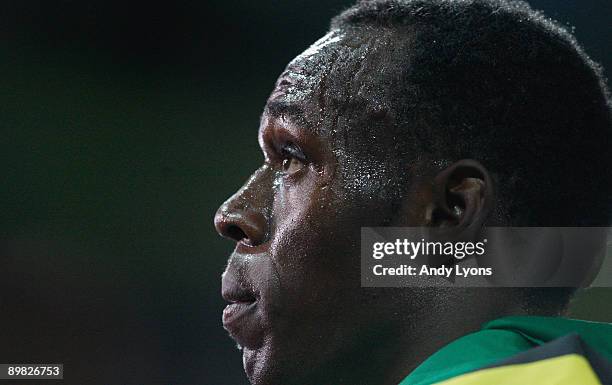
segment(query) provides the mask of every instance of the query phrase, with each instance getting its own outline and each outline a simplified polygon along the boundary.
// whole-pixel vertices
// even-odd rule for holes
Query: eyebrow
[[[276,101],[271,101],[267,104],[265,108],[265,112],[271,116],[277,118],[288,118],[293,120],[302,121],[305,115],[303,108],[297,104],[285,101],[278,100]]]

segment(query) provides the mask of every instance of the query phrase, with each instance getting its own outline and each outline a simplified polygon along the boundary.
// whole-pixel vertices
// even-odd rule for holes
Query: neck
[[[396,303],[389,307],[385,313],[390,315],[384,322],[380,321],[371,327],[368,333],[364,333],[343,351],[336,355],[336,359],[328,362],[306,378],[302,378],[297,384],[340,385],[348,384],[355,385],[368,384],[397,385],[420,364],[434,353],[449,343],[463,336],[481,329],[483,324],[494,319],[510,315],[527,315],[524,309],[514,304],[511,291],[487,288],[454,288],[442,289],[426,288],[421,292],[417,289],[408,291],[405,287],[396,293],[408,294],[413,298],[412,303]],[[417,297],[430,299],[421,300],[417,306],[413,300]],[[402,312],[397,309],[407,309]]]
[[[435,299],[429,303],[429,307],[420,311],[417,317],[406,316],[402,323],[402,338],[397,340],[401,354],[398,354],[394,365],[387,367],[385,377],[380,377],[378,383],[389,385],[396,385],[426,359],[444,346],[461,337],[481,329],[486,322],[509,315],[527,315],[526,311],[514,302],[511,290],[503,290],[487,288],[453,288],[448,290],[440,289]],[[380,378],[384,378],[386,382],[381,382]]]
[[[366,337],[355,343],[343,353],[338,355],[339,359],[327,365],[303,383],[324,385],[363,384],[397,385],[424,360],[447,344],[467,334],[480,330],[483,324],[494,319],[509,315],[526,315],[525,311],[518,306],[509,306],[510,301],[504,301],[504,292],[492,296],[489,289],[465,289],[453,288],[451,291],[440,293],[431,301],[407,315],[403,315],[384,324],[378,323]],[[397,313],[397,307],[389,310],[389,314]]]

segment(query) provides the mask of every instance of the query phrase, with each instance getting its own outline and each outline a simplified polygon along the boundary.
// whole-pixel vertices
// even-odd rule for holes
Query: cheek
[[[290,352],[291,357],[303,357],[306,362],[315,363],[332,359],[342,347],[346,347],[346,341],[354,341],[359,334],[371,329],[375,305],[370,297],[361,289],[359,244],[360,228],[364,214],[354,209],[356,205],[340,192],[341,188],[304,180],[301,185],[279,186],[279,199],[275,200],[276,225],[271,235],[270,253],[278,283],[271,319],[270,346],[274,346],[275,362],[279,362]],[[312,352],[317,352],[317,357],[312,357]],[[296,372],[304,368],[295,368]]]
[[[346,226],[340,226],[339,207],[348,203],[341,200],[333,187],[321,180],[320,176],[315,172],[311,172],[297,182],[286,182],[280,183],[274,201],[272,234],[271,235],[271,246],[279,264],[283,265],[287,264],[304,269],[310,264],[315,264],[324,260],[323,255],[334,244],[333,240],[339,230],[346,229]]]
[[[325,224],[326,213],[325,209],[330,193],[327,187],[320,179],[316,172],[309,170],[307,174],[297,180],[292,181],[278,177],[276,185],[278,186],[274,196],[272,229],[271,240],[273,246],[289,243],[299,248],[306,248],[316,241],[316,235]]]
[[[341,296],[330,296],[330,292],[337,292],[361,287],[359,276],[360,270],[359,247],[360,223],[351,218],[350,203],[343,199],[332,186],[305,179],[301,183],[290,186],[280,186],[278,194],[280,199],[275,200],[275,215],[277,219],[272,236],[271,253],[278,271],[279,279],[283,288],[283,301],[288,307],[297,302],[304,307],[312,306],[322,308]]]

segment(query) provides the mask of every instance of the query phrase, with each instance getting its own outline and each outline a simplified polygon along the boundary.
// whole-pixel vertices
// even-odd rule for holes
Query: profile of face
[[[373,368],[387,366],[374,364],[376,360],[394,360],[394,351],[386,347],[386,341],[393,341],[397,332],[406,329],[405,315],[419,312],[425,305],[425,299],[404,290],[402,295],[392,289],[368,289],[360,287],[359,241],[361,226],[418,226],[431,222],[431,183],[421,183],[415,176],[409,184],[405,175],[410,166],[386,154],[395,139],[392,132],[383,131],[389,108],[377,102],[375,86],[352,91],[341,85],[353,76],[349,61],[342,59],[345,51],[364,44],[354,44],[358,36],[346,36],[338,31],[332,31],[291,62],[278,80],[262,115],[258,139],[266,161],[252,175],[245,185],[220,207],[215,217],[216,231],[237,243],[222,278],[222,296],[229,304],[223,312],[223,325],[242,350],[244,368],[252,384],[328,383],[331,372],[342,378],[341,368],[347,367],[359,374],[361,361],[373,363],[362,368],[382,378]],[[374,123],[366,126],[336,107],[344,102],[339,98],[360,95],[365,101],[366,114]],[[366,55],[375,62],[378,52],[370,48]],[[468,184],[462,187],[478,196],[479,190]],[[463,209],[468,212],[471,207],[468,203]],[[331,89],[340,90],[331,96]]]
[[[441,288],[361,288],[360,236],[362,227],[389,226],[444,227],[444,231],[465,239],[484,226],[566,226],[608,223],[609,183],[595,166],[608,164],[609,108],[598,70],[567,33],[524,6],[498,7],[498,2],[433,4],[424,11],[421,2],[392,2],[392,7],[383,2],[360,2],[357,8],[346,11],[330,32],[289,63],[276,83],[261,116],[258,139],[265,160],[242,187],[220,207],[215,216],[216,231],[236,243],[222,278],[222,296],[229,304],[223,312],[223,325],[242,350],[244,370],[252,384],[265,385],[370,383],[397,384],[421,361],[450,341],[479,328],[483,322],[508,314],[559,314],[570,295],[552,293],[528,309],[525,292],[511,288],[448,290]],[[559,261],[532,258],[534,272],[558,271]],[[598,258],[581,255],[586,272],[596,271]],[[501,265],[521,265],[514,259],[506,258]],[[576,278],[588,283],[591,273]]]

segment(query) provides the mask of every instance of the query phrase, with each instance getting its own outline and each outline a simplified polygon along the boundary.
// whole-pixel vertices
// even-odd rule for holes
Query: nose
[[[217,231],[221,236],[231,239],[237,242],[241,242],[252,246],[256,246],[264,242],[266,237],[266,220],[264,216],[256,211],[232,208],[231,204],[224,204],[217,212],[214,219],[214,224]]]
[[[252,246],[256,246],[265,242],[268,235],[268,218],[272,203],[271,196],[271,179],[273,175],[270,169],[264,165],[255,172],[238,192],[231,197],[217,210],[214,220],[214,224],[217,231],[223,237]]]

